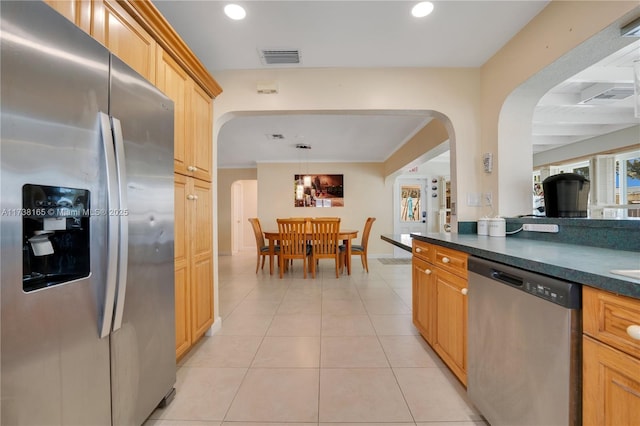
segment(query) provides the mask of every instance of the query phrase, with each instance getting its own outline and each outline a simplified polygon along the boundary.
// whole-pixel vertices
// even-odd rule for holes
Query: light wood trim
[[[156,39],[157,43],[173,57],[189,74],[208,95],[214,98],[222,92],[222,88],[210,74],[204,66],[157,9],[149,0],[117,0],[120,5],[141,25]]]
[[[627,328],[631,325],[640,325],[640,300],[603,291],[583,285],[583,327],[584,333],[640,359],[640,341],[632,338],[627,334]]]

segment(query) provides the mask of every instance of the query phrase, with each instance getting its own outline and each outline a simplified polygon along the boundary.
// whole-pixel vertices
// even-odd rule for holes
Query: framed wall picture
[[[343,174],[305,174],[307,175],[296,174],[294,177],[294,207],[344,207],[344,199]]]

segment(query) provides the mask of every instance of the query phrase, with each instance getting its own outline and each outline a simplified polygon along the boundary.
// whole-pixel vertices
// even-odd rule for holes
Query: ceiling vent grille
[[[630,96],[634,94],[634,90],[632,85],[620,84],[616,84],[598,83],[584,90],[581,94],[581,99],[580,104],[605,104],[628,98]]]
[[[273,133],[271,134],[266,134],[267,139],[272,140],[284,140],[285,138],[286,137],[282,134],[278,133]]]
[[[300,64],[300,51],[297,49],[260,49],[259,53],[262,63],[266,65],[291,64]]]

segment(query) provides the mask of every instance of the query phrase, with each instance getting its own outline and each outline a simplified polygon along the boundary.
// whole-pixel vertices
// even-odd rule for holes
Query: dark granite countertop
[[[610,270],[640,270],[640,252],[617,250],[581,245],[519,238],[479,236],[471,234],[434,233],[432,234],[410,234],[412,238],[462,251],[475,256],[531,271],[602,289],[616,293],[640,299],[640,280],[621,275],[613,274]],[[382,239],[402,248],[410,250],[410,243],[405,234],[401,235],[382,235]]]

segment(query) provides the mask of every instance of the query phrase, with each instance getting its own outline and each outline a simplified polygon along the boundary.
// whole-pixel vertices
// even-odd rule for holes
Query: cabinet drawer
[[[462,278],[466,279],[468,275],[467,268],[467,261],[468,255],[465,253],[439,246],[435,245],[432,249],[433,263],[436,266],[452,273]]]
[[[433,261],[433,256],[434,250],[436,246],[420,241],[413,239],[412,250],[413,256],[425,261],[432,263]]]
[[[616,295],[611,293],[586,286],[583,286],[583,329],[584,333],[617,349],[636,357],[640,355],[640,340],[632,337],[627,330],[631,326],[640,327],[640,300],[628,297]]]

